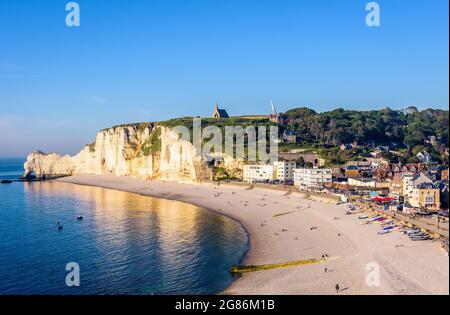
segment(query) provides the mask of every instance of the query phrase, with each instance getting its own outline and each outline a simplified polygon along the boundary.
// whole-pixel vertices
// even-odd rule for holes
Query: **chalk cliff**
[[[47,178],[79,174],[112,174],[118,176],[129,176],[148,179],[160,179],[182,181],[195,181],[211,179],[215,176],[215,171],[218,167],[213,157],[207,157],[198,161],[194,158],[196,154],[194,146],[188,141],[179,140],[179,136],[169,128],[153,123],[142,123],[125,125],[102,130],[97,135],[94,143],[86,146],[75,156],[62,156],[56,153],[46,154],[40,151],[36,151],[29,155],[24,165],[24,177],[29,177],[34,174],[38,178]],[[220,165],[220,170],[239,176],[239,171],[242,166],[242,162],[220,154],[223,159]]]

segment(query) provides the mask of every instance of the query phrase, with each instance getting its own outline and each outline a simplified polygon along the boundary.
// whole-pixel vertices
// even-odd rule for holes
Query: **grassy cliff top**
[[[212,126],[216,126],[220,128],[227,126],[243,126],[241,127],[260,125],[272,125],[267,117],[259,116],[236,116],[238,117],[220,118],[201,118],[202,127]],[[193,119],[197,117],[185,117],[181,118],[171,119],[170,120],[159,122],[158,125],[171,128],[178,126],[184,126],[191,129],[193,125]]]
[[[129,123],[117,125],[107,128],[102,129],[101,131],[120,128],[130,127],[142,129],[152,125],[173,128],[177,126],[184,126],[190,129],[192,128],[194,118],[201,118],[202,127],[213,126],[223,127],[228,126],[241,126],[243,127],[259,125],[275,125],[270,122],[267,116],[261,115],[247,115],[245,116],[237,116],[226,118],[214,118],[206,117],[208,118],[194,117],[186,117],[176,118],[158,122],[145,122]]]

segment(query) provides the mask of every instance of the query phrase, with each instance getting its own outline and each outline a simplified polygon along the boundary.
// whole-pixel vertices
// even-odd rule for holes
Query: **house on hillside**
[[[284,143],[296,143],[298,138],[298,135],[296,131],[292,130],[286,130],[283,132],[283,136],[282,139]]]
[[[340,149],[343,151],[347,151],[358,148],[358,142],[354,141],[356,142],[350,143],[344,143],[340,145]]]
[[[421,163],[428,164],[434,163],[433,159],[429,153],[425,151],[421,151],[423,152],[419,152],[416,156]]]

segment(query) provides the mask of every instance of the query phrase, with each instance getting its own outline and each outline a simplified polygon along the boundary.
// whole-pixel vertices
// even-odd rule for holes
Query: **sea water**
[[[236,221],[208,210],[184,203],[105,189],[51,181],[39,182],[15,182],[11,184],[0,184],[0,294],[139,294],[213,294],[224,290],[233,280],[230,270],[231,266],[239,262],[248,248],[247,234],[241,225]],[[23,171],[23,159],[0,159],[0,179],[16,179]],[[80,267],[80,286],[68,286],[65,279],[71,270],[66,270],[66,265],[73,262]],[[63,228],[58,230],[58,220]]]

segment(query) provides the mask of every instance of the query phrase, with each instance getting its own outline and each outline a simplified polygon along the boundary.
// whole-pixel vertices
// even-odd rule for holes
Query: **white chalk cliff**
[[[211,179],[213,175],[213,167],[207,162],[210,158],[199,160],[195,159],[196,152],[194,146],[188,141],[179,140],[179,136],[169,128],[153,123],[143,123],[125,125],[102,130],[97,135],[94,144],[86,145],[76,156],[62,156],[56,153],[46,154],[40,151],[36,151],[29,155],[24,165],[24,177],[29,177],[34,174],[38,178],[48,178],[80,174],[112,174],[118,176],[129,176],[148,179],[161,179],[183,181],[194,181]],[[239,172],[242,162],[226,156],[222,155],[223,159],[221,166],[231,172]]]

